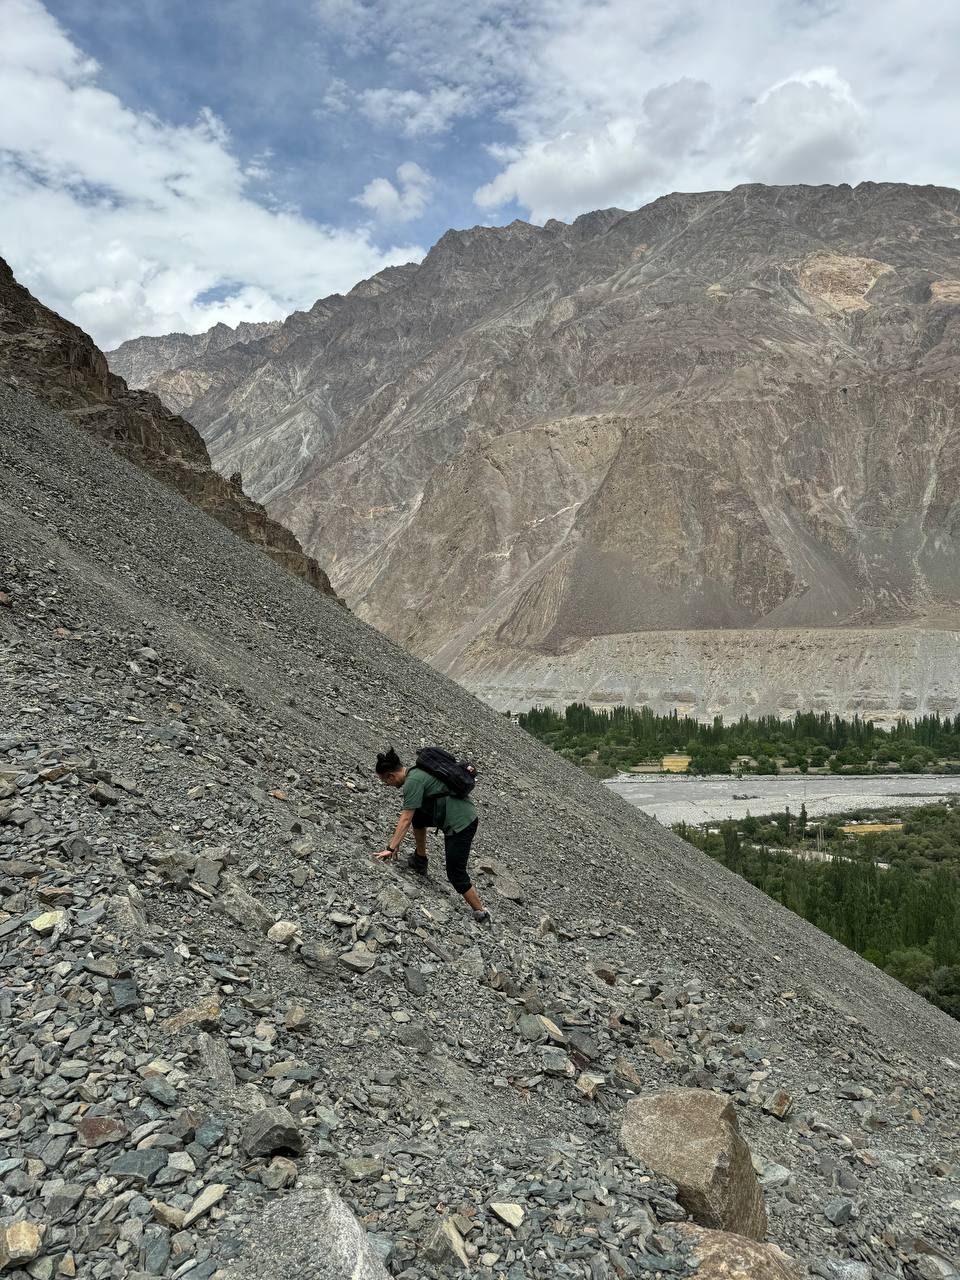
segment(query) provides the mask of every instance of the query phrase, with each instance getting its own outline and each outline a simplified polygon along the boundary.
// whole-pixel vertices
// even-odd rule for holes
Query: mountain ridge
[[[635,211],[601,210],[573,222],[450,231],[388,290],[324,300],[241,353],[234,347],[197,365],[191,410],[219,466],[241,468],[256,493],[325,560],[340,590],[363,617],[470,684],[482,664],[486,691],[520,650],[531,678],[521,706],[548,695],[533,673],[566,659],[565,686],[574,685],[578,654],[612,635],[657,666],[664,631],[755,631],[775,674],[777,632],[807,631],[822,654],[823,677],[799,690],[807,706],[826,688],[835,710],[846,711],[845,692],[829,685],[836,630],[917,626],[960,617],[958,530],[950,495],[958,488],[955,379],[960,367],[960,194],[947,188],[865,183],[855,187],[741,187],[728,192],[674,193]],[[960,700],[958,678],[923,659],[924,681],[897,670],[895,644],[862,676],[867,695],[895,716],[903,685],[918,699]],[[781,682],[758,703],[756,687],[735,688],[730,706],[772,711],[795,690]],[[578,690],[587,699],[622,682],[612,669]],[[710,668],[695,674],[698,710],[710,714]],[[669,687],[660,687],[650,704],[667,708]]]
[[[110,371],[106,358],[82,329],[48,309],[17,282],[8,264],[0,258],[0,374],[10,386],[27,389],[52,406],[62,410],[86,429],[187,497],[241,537],[257,545],[274,560],[324,593],[334,594],[327,575],[314,559],[304,553],[296,538],[244,492],[239,474],[224,477],[214,470],[202,437],[187,420],[172,412],[151,392],[129,388],[123,378]]]

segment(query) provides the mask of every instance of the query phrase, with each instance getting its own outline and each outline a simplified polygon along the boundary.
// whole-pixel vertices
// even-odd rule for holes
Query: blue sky
[[[0,251],[27,287],[110,346],[129,336],[282,316],[393,263],[420,257],[449,226],[572,217],[599,206],[635,207],[667,191],[727,188],[739,182],[855,182],[868,178],[958,185],[955,139],[960,124],[954,58],[960,35],[960,6],[949,0],[608,0],[252,0],[0,0]]]

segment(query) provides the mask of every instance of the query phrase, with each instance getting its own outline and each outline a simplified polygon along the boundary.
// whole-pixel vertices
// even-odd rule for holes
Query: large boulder
[[[763,1196],[752,1163],[750,1150],[741,1136],[733,1103],[722,1095],[705,1090],[678,1089],[637,1097],[627,1104],[621,1128],[621,1144],[632,1157],[677,1185],[679,1201],[699,1225],[762,1240],[766,1235],[767,1219]]]
[[[330,1188],[290,1193],[278,1198],[251,1224],[244,1254],[224,1275],[225,1280],[264,1280],[263,1242],[270,1241],[270,1275],[290,1277],[308,1276],[316,1280],[389,1280],[389,1275],[361,1225],[346,1203]]]
[[[707,1229],[689,1224],[677,1224],[673,1230],[692,1246],[693,1256],[699,1261],[693,1280],[801,1280],[801,1272],[795,1263],[775,1245],[756,1241],[737,1234]]]

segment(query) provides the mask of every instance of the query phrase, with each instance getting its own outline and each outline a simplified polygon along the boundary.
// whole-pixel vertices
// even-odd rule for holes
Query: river
[[[932,803],[960,794],[960,775],[895,775],[860,777],[793,775],[732,777],[724,775],[690,776],[663,774],[621,776],[604,784],[666,826],[685,821],[693,826],[743,816],[768,814],[789,808],[796,814],[804,803],[809,817],[817,817],[872,806],[912,806]]]

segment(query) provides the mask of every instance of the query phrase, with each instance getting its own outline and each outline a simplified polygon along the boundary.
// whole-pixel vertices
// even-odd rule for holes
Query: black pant
[[[472,883],[467,870],[467,864],[473,840],[479,827],[477,818],[470,825],[458,832],[444,830],[444,842],[447,879],[458,893],[464,894],[470,890]],[[432,817],[423,809],[415,811],[412,824],[415,831],[428,828],[432,823]]]

